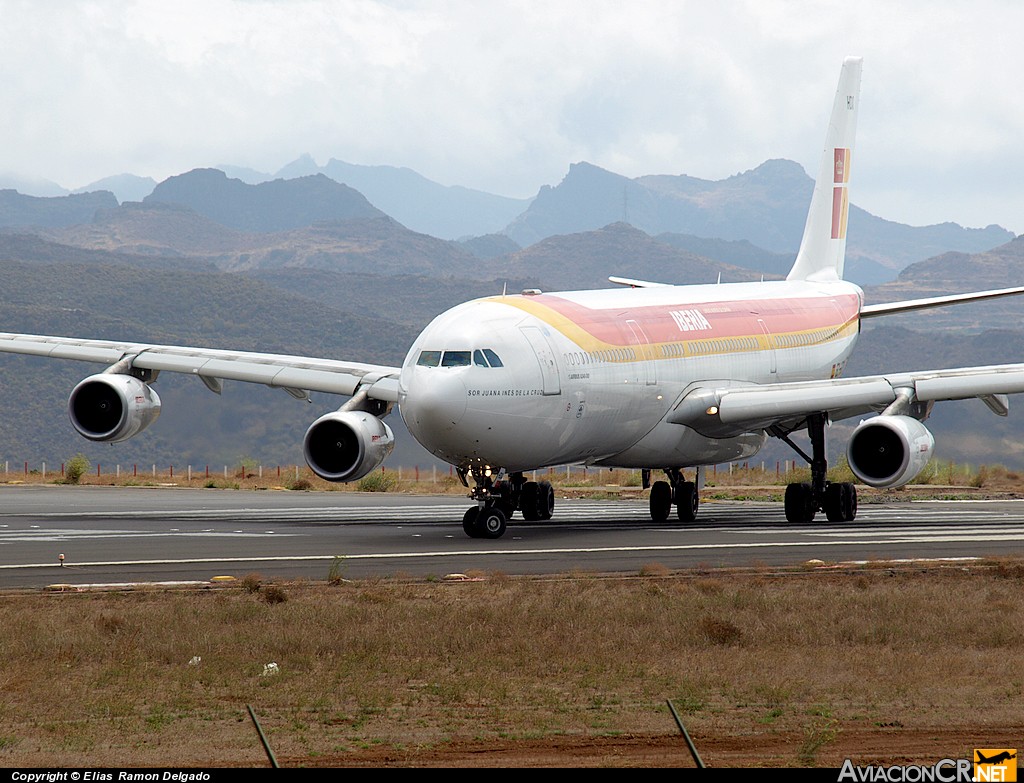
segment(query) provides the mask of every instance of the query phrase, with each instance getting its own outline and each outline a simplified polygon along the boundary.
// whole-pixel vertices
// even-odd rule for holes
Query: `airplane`
[[[982,764],[986,764],[999,765],[1006,761],[1015,759],[1017,754],[1007,751],[1003,751],[990,758],[984,756],[979,750],[974,750],[977,757],[975,763]]]
[[[843,280],[851,167],[861,80],[862,58],[848,57],[843,63],[803,238],[786,280],[678,286],[612,276],[618,288],[557,293],[530,290],[469,301],[440,314],[416,338],[400,368],[299,356],[21,334],[0,334],[0,351],[110,365],[74,386],[67,405],[76,432],[93,441],[118,442],[137,435],[157,419],[162,404],[152,385],[162,371],[192,374],[217,394],[226,379],[265,384],[307,401],[312,391],[348,396],[345,404],[313,421],[303,437],[304,458],[318,477],[341,482],[358,480],[381,465],[394,447],[394,434],[384,419],[397,406],[411,434],[432,454],[454,465],[473,502],[462,521],[469,537],[499,539],[516,511],[528,522],[552,518],[555,497],[550,482],[526,480],[529,471],[567,463],[641,470],[653,521],[664,523],[673,511],[683,524],[696,519],[706,466],[750,458],[773,436],[788,444],[810,464],[810,481],[790,483],[785,491],[784,514],[791,523],[808,523],[822,510],[831,522],[851,522],[857,514],[857,486],[827,479],[826,433],[831,421],[876,414],[859,422],[847,444],[848,464],[858,480],[872,487],[899,487],[920,474],[934,451],[934,438],[924,424],[936,401],[979,398],[997,415],[1008,414],[1007,394],[1024,392],[1024,365],[1004,365],[841,378],[864,321],[889,314],[1024,293],[1024,286],[882,304],[865,304],[861,288]],[[810,455],[790,438],[803,429],[809,434]],[[666,479],[650,482],[653,471],[662,471]]]

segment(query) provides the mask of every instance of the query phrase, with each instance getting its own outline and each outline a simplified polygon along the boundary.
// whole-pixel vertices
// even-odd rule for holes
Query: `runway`
[[[466,538],[460,523],[469,502],[463,498],[332,492],[235,491],[195,489],[32,486],[4,486],[0,488],[0,589],[144,582],[204,582],[218,576],[242,576],[255,571],[267,579],[326,579],[331,572],[352,579],[395,576],[440,577],[454,573],[550,574],[572,572],[635,573],[658,564],[670,569],[754,565],[795,565],[813,558],[833,562],[882,559],[999,557],[1024,554],[1024,501],[939,501],[862,505],[856,522],[831,526],[822,515],[812,525],[787,524],[780,503],[703,502],[696,524],[652,524],[645,501],[557,500],[554,520],[544,523],[511,522],[505,536],[497,541]]]

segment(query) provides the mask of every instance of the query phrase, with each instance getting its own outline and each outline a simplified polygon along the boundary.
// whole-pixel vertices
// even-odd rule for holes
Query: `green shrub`
[[[83,454],[79,453],[70,459],[65,466],[65,482],[69,484],[79,484],[81,477],[90,469],[90,462]]]

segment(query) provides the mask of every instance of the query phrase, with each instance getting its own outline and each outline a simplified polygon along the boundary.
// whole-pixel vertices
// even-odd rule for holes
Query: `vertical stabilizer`
[[[827,134],[825,146],[799,251],[787,280],[825,280],[842,278],[845,258],[851,160],[854,147],[862,65],[862,57],[847,57],[843,64]]]

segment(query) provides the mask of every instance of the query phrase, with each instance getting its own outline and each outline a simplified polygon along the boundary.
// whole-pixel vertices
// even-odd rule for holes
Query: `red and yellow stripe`
[[[750,350],[782,349],[831,341],[857,334],[860,301],[856,295],[824,298],[800,298],[667,304],[627,308],[592,308],[555,295],[495,297],[489,300],[519,309],[534,316],[563,334],[586,352],[611,351],[627,347],[644,359],[677,358],[679,351],[666,350],[667,346],[683,346],[686,355],[728,353]],[[711,328],[683,331],[672,313],[694,310],[701,314]],[[633,322],[647,339],[646,345],[639,343],[637,334],[628,322]]]

